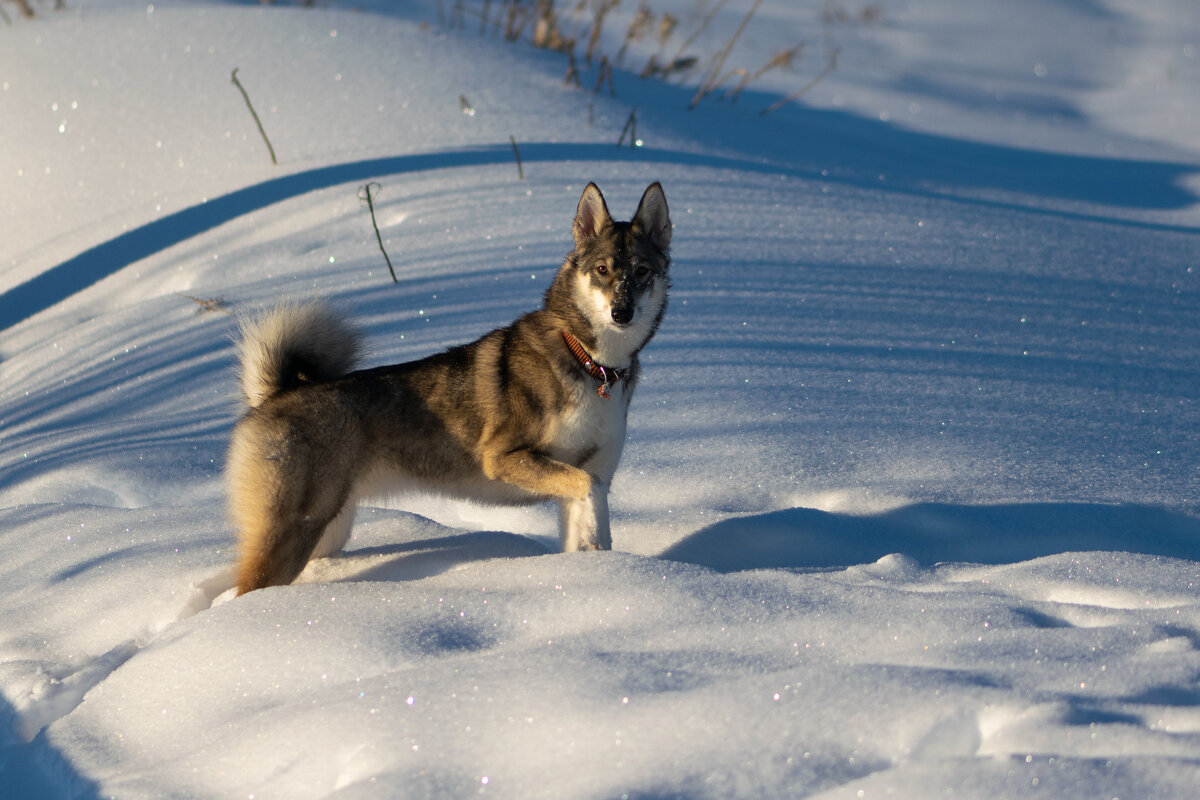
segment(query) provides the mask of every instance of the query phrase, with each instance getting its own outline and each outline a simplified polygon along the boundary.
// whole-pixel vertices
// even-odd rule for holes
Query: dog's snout
[[[628,324],[632,321],[634,314],[634,310],[632,306],[617,306],[612,309],[611,314],[613,321],[622,325]]]

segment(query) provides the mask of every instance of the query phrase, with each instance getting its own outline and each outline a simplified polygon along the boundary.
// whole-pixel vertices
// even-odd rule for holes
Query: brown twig
[[[626,132],[630,132],[630,148],[637,148],[636,125],[636,107],[631,110],[631,113],[629,116],[619,138],[616,146],[619,147],[623,144]]]
[[[226,306],[226,302],[223,298],[203,299],[180,293],[176,293],[178,296],[196,303],[199,307],[196,312],[197,315],[212,312],[219,312],[227,314],[233,314]]]
[[[392,264],[384,246],[380,232],[377,224],[371,191],[372,186],[382,188],[380,184],[372,182],[368,182],[364,187],[365,197],[370,213],[372,223],[379,247],[384,257],[392,277],[394,283],[399,283]]]
[[[611,96],[615,97],[615,89],[612,76],[612,66],[608,61],[607,56],[601,58],[597,73],[597,80],[593,91],[598,94],[607,79]]]
[[[238,79],[237,75],[239,68],[233,68],[231,76],[232,82],[238,89],[242,95],[246,105],[250,112],[263,140],[268,148],[270,155],[273,164],[278,164],[273,147],[254,108],[246,91]]]
[[[520,181],[524,179],[521,159],[515,138],[511,133],[510,136],[510,140],[516,161]]]
[[[568,57],[568,67],[567,72],[564,78],[564,83],[573,83],[578,89],[581,85],[575,54],[575,43],[574,39],[569,39],[566,49]]]

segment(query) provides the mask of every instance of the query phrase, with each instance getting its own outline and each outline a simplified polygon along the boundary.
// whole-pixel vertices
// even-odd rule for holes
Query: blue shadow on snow
[[[0,795],[16,800],[57,800],[62,797],[77,800],[93,800],[99,797],[98,788],[94,783],[76,772],[70,764],[47,740],[44,729],[30,742],[15,741],[8,730],[0,735]],[[8,725],[11,731],[11,720],[15,719],[16,713],[4,698],[0,696],[0,725]]]
[[[1074,551],[1119,551],[1200,561],[1200,519],[1148,506],[1071,503],[1024,503],[981,506],[922,503],[871,516],[857,516],[796,508],[725,520],[698,531],[660,554],[662,558],[704,566],[720,572],[776,568],[836,568],[871,563],[896,552],[907,555],[926,566],[945,561],[1003,565]]]
[[[842,113],[805,111],[792,118],[791,130],[801,141],[789,142],[787,163],[645,148],[635,150],[602,144],[574,143],[528,143],[520,146],[523,162],[637,162],[734,169],[764,174],[787,174],[828,183],[839,183],[996,208],[1059,215],[1066,218],[1194,233],[1200,229],[1138,222],[1120,218],[1059,211],[961,195],[944,187],[990,188],[1045,197],[1144,209],[1184,208],[1196,201],[1195,196],[1179,184],[1182,177],[1195,169],[1186,165],[1052,154],[961,141],[907,131]],[[495,144],[437,152],[378,158],[322,167],[271,179],[198,204],[147,223],[93,247],[0,294],[0,331],[33,316],[129,265],[253,211],[323,188],[395,174],[508,163],[513,157],[510,144]],[[846,164],[856,169],[830,174],[824,167]],[[877,170],[888,168],[888,184],[878,183]]]

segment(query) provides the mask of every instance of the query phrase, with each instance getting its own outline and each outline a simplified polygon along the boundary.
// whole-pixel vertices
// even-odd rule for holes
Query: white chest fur
[[[549,432],[548,448],[554,456],[569,463],[575,463],[605,482],[610,481],[620,459],[625,437],[628,402],[627,387],[623,381],[610,387],[610,395],[607,399],[599,396],[589,381],[577,389],[567,406],[558,415]]]

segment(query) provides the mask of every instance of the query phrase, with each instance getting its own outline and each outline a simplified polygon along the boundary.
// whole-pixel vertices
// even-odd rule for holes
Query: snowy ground
[[[634,42],[609,91],[565,86],[566,57],[439,22],[437,2],[330,3],[321,8],[83,0],[0,25],[0,186],[9,205],[0,232],[0,779],[13,797],[613,797],[1192,798],[1200,781],[1200,458],[1200,14],[1192,0],[888,0],[872,4],[764,1],[726,63],[754,71],[779,50],[807,43],[793,66],[755,79],[735,104],[712,96],[687,111],[702,73],[668,83],[635,77],[657,44]],[[313,563],[297,584],[214,604],[229,585],[232,533],[224,517],[221,465],[236,410],[230,313],[317,294],[353,307],[368,332],[371,364],[413,358],[481,334],[535,305],[569,245],[574,202],[591,179],[625,218],[650,180],[663,181],[675,224],[672,308],[650,348],[613,494],[614,553],[556,555],[552,509],[482,509],[423,497],[365,510],[344,556]],[[731,0],[690,50],[718,54],[753,2]],[[658,0],[681,20],[669,55],[716,4],[699,0]],[[359,192],[374,180],[378,224],[401,281],[392,284]],[[229,74],[236,66],[280,158],[274,167]],[[812,80],[838,49],[837,68],[795,103],[764,117],[758,112]],[[637,6],[612,11],[601,49],[614,56]],[[641,148],[614,146],[633,107]],[[519,181],[509,136],[518,142],[526,178]]]

